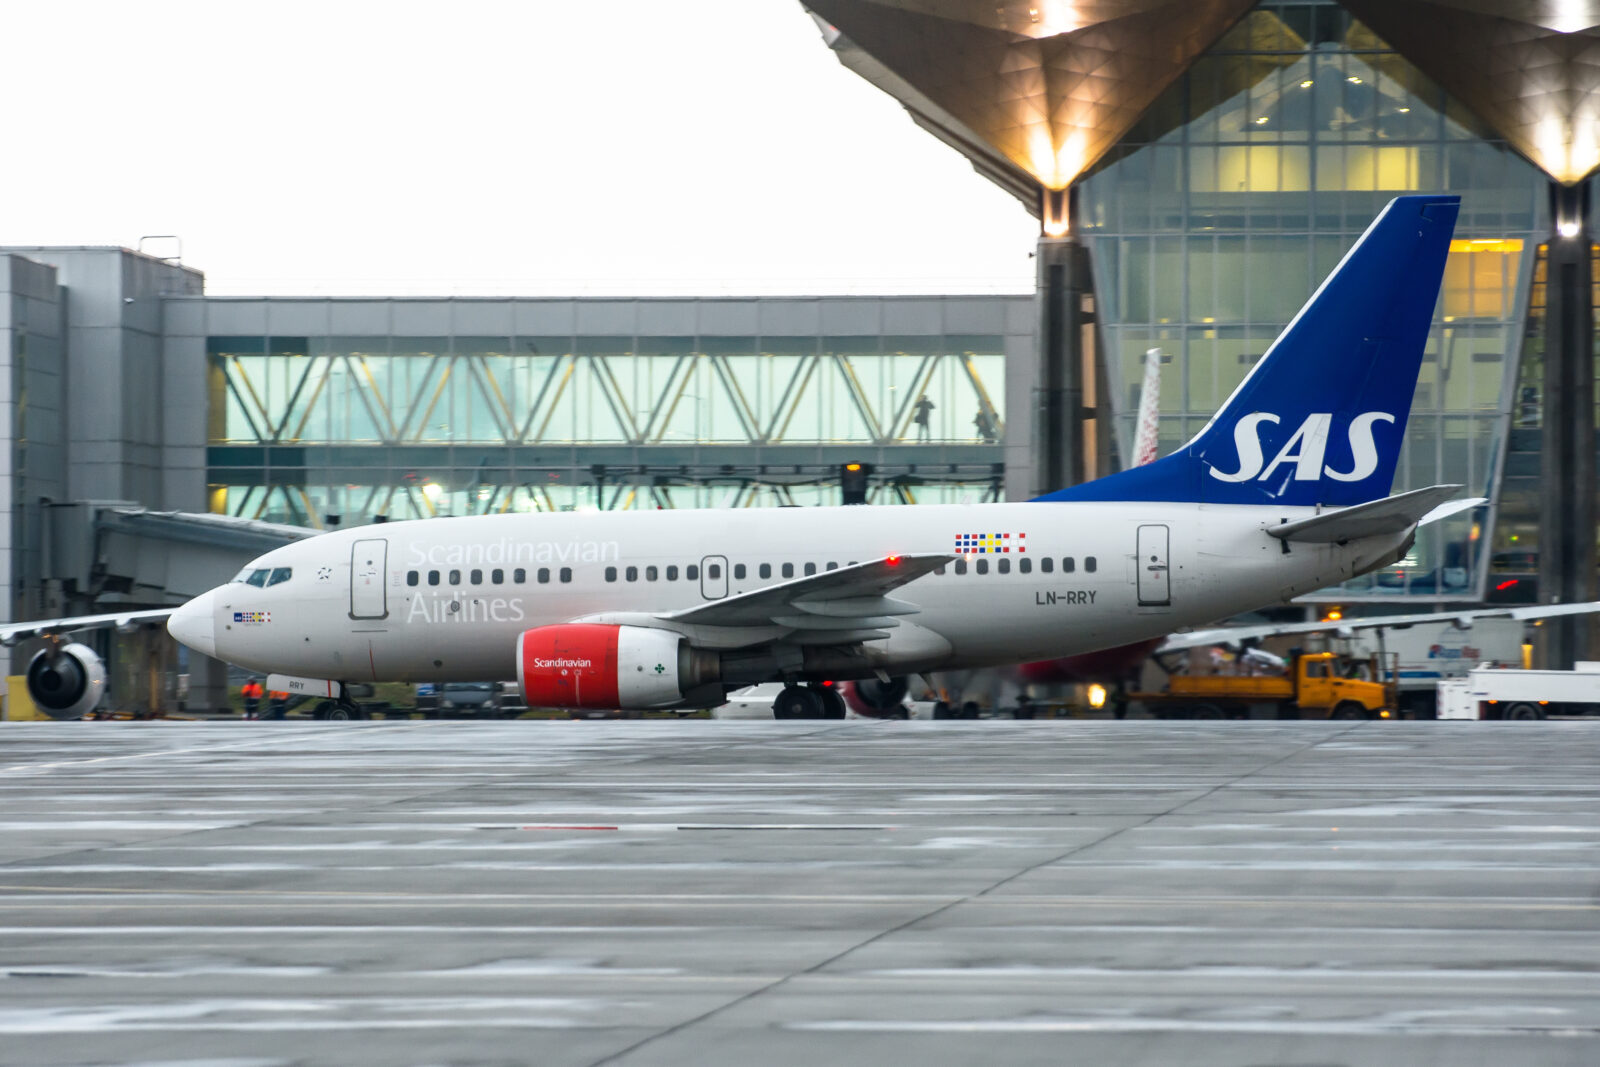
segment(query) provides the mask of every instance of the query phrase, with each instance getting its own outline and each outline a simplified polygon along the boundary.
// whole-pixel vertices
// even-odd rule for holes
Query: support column
[[[215,712],[229,710],[228,668],[225,663],[190,650],[188,654],[188,691],[185,707],[189,712]]]
[[[1541,506],[1539,575],[1541,603],[1570,603],[1595,599],[1596,537],[1596,479],[1595,390],[1590,221],[1591,215],[1587,184],[1569,188],[1553,182],[1550,188],[1553,231],[1549,242],[1545,328],[1541,466],[1545,490]],[[1587,615],[1546,620],[1542,627],[1544,667],[1570,670],[1575,660],[1592,658],[1592,625]]]
[[[1097,353],[1093,280],[1087,249],[1073,236],[1071,192],[1046,190],[1043,194],[1044,234],[1037,245],[1038,377],[1034,446],[1034,495],[1078,484],[1102,473],[1106,427],[1099,425],[1100,361]]]

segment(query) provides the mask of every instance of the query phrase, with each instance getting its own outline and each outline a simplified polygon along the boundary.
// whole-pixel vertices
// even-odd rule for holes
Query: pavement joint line
[[[1365,723],[1358,723],[1299,747],[1286,754],[1213,786],[1198,796],[1189,797],[1165,811],[1151,815],[1137,823],[1121,827],[1055,857],[1023,868],[977,892],[952,900],[925,913],[878,932],[826,958],[745,993],[689,1019],[682,1020],[590,1063],[588,1067],[600,1067],[614,1063],[651,1044],[679,1033],[782,987],[794,979],[812,975],[858,951],[952,910],[962,904],[986,897],[994,891],[1042,867],[1064,860],[1112,839],[1132,829],[1148,825],[1189,805],[1205,799],[1234,782],[1243,780],[1295,757],[1324,743],[1344,737]]]
[[[230,744],[214,745],[203,745],[181,749],[165,749],[111,756],[105,756],[45,763],[23,764],[0,767],[0,775],[37,770],[47,770],[176,755],[233,750],[326,735],[335,731],[325,730],[307,734],[283,735]]]

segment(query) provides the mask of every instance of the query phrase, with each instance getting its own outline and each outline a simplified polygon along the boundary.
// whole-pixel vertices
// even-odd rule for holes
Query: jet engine
[[[106,675],[103,662],[93,650],[83,644],[72,643],[40,650],[31,660],[26,671],[26,688],[37,709],[55,719],[67,720],[80,718],[98,704],[105,691]]]
[[[531,628],[517,639],[517,676],[527,706],[638,710],[690,706],[702,699],[707,705],[721,702],[720,663],[716,654],[692,648],[681,635],[665,630],[623,625],[577,623]]]
[[[844,699],[851,709],[864,716],[879,718],[903,718],[906,713],[903,703],[908,693],[908,683],[906,677],[894,677],[885,682],[873,677],[844,684]]]

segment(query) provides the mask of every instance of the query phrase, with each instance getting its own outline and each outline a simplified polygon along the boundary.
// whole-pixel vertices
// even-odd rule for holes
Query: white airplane
[[[907,674],[1022,663],[1133,643],[1276,603],[1391,564],[1405,555],[1419,525],[1482,501],[1451,501],[1459,485],[1389,495],[1459,203],[1455,196],[1407,196],[1388,205],[1212,419],[1191,442],[1161,460],[1023,503],[757,510],[505,515],[400,522],[327,533],[264,554],[229,582],[174,610],[167,625],[174,637],[199,652],[269,674],[269,688],[315,695],[348,707],[348,683],[517,678],[529,706],[642,709],[710,707],[736,687],[781,680],[773,711],[779,718],[843,716],[842,699],[823,680],[861,679],[858,691],[886,707],[900,703]],[[79,668],[58,681],[55,704],[70,707]]]

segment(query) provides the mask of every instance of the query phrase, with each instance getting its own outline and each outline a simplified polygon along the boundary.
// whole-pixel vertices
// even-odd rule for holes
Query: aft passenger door
[[[387,543],[385,539],[368,539],[355,542],[352,547],[351,567],[350,616],[354,619],[382,619],[387,615],[385,582]]]
[[[1137,593],[1139,606],[1171,606],[1169,557],[1170,547],[1169,527],[1165,525],[1140,525],[1137,530]]]
[[[700,563],[702,595],[708,600],[721,599],[727,596],[728,590],[727,560],[723,555],[705,556]]]

